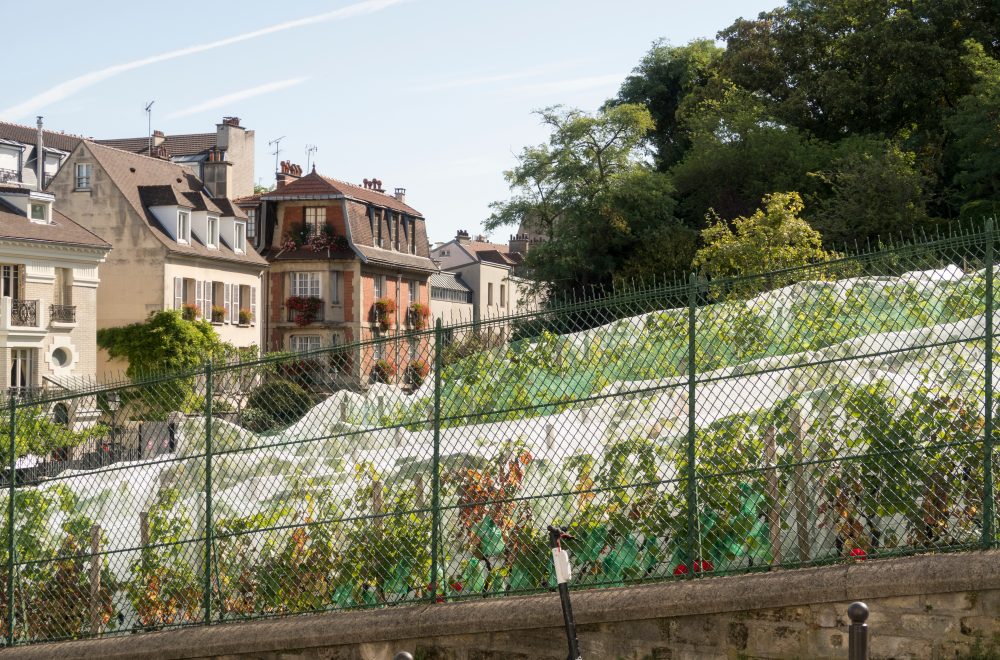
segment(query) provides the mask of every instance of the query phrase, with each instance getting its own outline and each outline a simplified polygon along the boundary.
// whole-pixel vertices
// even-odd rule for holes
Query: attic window
[[[246,224],[241,222],[234,222],[234,251],[238,253],[245,253],[246,249]]]
[[[207,235],[208,247],[213,248],[218,248],[219,240],[219,218],[212,216],[208,216],[207,221]]]
[[[47,223],[46,205],[39,203],[30,203],[30,217],[33,222]]]
[[[186,211],[178,211],[177,228],[177,239],[178,243],[190,243],[190,232],[191,228],[190,219],[190,213]]]

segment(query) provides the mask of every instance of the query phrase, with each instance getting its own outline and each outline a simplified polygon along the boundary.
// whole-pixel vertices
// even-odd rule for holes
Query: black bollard
[[[859,601],[851,604],[848,608],[847,612],[850,620],[849,633],[848,656],[849,660],[869,660],[868,639],[868,626],[866,622],[870,611],[865,603]]]

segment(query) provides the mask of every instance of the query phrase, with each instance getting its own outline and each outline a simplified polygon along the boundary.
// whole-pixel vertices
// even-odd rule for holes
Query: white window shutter
[[[195,290],[195,304],[201,311],[204,315],[203,298],[203,282],[197,279]]]
[[[256,297],[257,293],[257,287],[250,287],[250,303],[251,323],[255,323],[257,316],[257,301]]]
[[[224,283],[223,287],[224,291],[224,305],[225,310],[224,321],[228,323],[231,313],[231,291],[229,283]]]
[[[230,323],[234,324],[238,324],[238,316],[240,305],[240,288],[238,284],[232,284],[231,287],[232,291],[231,296]]]
[[[183,303],[183,278],[175,277],[174,280],[174,309],[180,309]]]

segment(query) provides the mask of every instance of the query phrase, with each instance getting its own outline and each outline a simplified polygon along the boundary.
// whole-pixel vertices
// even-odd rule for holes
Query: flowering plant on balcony
[[[387,297],[382,297],[375,301],[373,306],[375,319],[382,331],[387,331],[392,327],[393,321],[393,316],[396,311],[396,305],[394,299]]]
[[[415,388],[420,386],[429,374],[429,365],[424,360],[418,359],[410,361],[405,370],[404,376],[407,383]]]
[[[226,315],[226,307],[216,305],[211,307],[211,321],[214,323],[220,323],[224,322]]]
[[[375,363],[372,369],[372,377],[375,382],[384,383],[390,383],[395,377],[397,370],[395,363],[388,359],[378,359]]]
[[[282,251],[295,250],[301,248],[305,248],[315,252],[324,251],[346,251],[350,249],[346,237],[337,235],[329,226],[322,226],[319,232],[311,232],[305,224],[295,224],[284,235],[281,247]]]
[[[201,314],[201,310],[198,305],[191,303],[184,303],[181,308],[182,319],[189,321],[195,321]]]
[[[300,326],[304,326],[308,325],[316,320],[318,313],[322,306],[322,299],[312,296],[291,296],[286,301],[286,306],[291,310],[296,312],[295,321],[296,325]]]
[[[426,327],[431,312],[429,307],[419,302],[413,302],[409,308],[409,324],[415,329],[420,330]]]
[[[253,316],[251,310],[247,308],[241,308],[239,311],[239,323],[242,325],[249,325],[253,320]]]

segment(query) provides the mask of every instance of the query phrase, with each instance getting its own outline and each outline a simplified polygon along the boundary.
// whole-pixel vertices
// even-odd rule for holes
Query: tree
[[[748,217],[738,217],[732,221],[732,229],[725,220],[717,217],[702,233],[704,245],[696,254],[694,265],[710,278],[724,278],[782,270],[829,260],[839,255],[822,249],[822,236],[799,216],[805,207],[798,192],[768,194],[762,199],[764,206]],[[771,281],[778,285],[796,280],[795,275]]]
[[[707,84],[717,68],[722,50],[712,40],[700,39],[679,47],[672,47],[661,42],[656,42],[640,63],[624,81],[616,98],[610,101],[609,105],[626,104],[642,104],[649,110],[656,126],[649,135],[649,141],[655,153],[658,168],[664,171],[681,159],[689,146],[690,140],[685,129],[678,120],[678,112],[683,102],[697,90]]]
[[[203,320],[190,321],[183,319],[179,310],[166,310],[152,313],[146,321],[118,327],[100,329],[97,333],[97,346],[106,350],[112,359],[126,359],[129,364],[126,372],[131,378],[147,374],[196,368],[207,360],[223,358],[232,349],[225,342],[221,341],[210,323]]]
[[[649,111],[635,104],[609,105],[593,115],[576,110],[546,109],[539,113],[552,132],[548,143],[523,149],[514,168],[504,174],[514,194],[510,200],[493,203],[493,214],[484,224],[487,230],[528,222],[548,239],[530,250],[525,265],[535,279],[547,285],[557,297],[569,293],[589,295],[596,287],[610,285],[625,263],[636,258],[636,249],[650,233],[682,230],[674,218],[673,188],[665,175],[654,171],[644,159],[644,139],[653,126]]]
[[[18,406],[15,415],[15,459],[28,455],[46,456],[57,450],[75,447],[91,439],[107,436],[107,427],[99,424],[80,430],[69,429],[53,420],[40,406]],[[9,447],[10,415],[1,415],[0,420],[0,433],[4,439],[0,444],[0,459],[9,463],[10,457]]]

